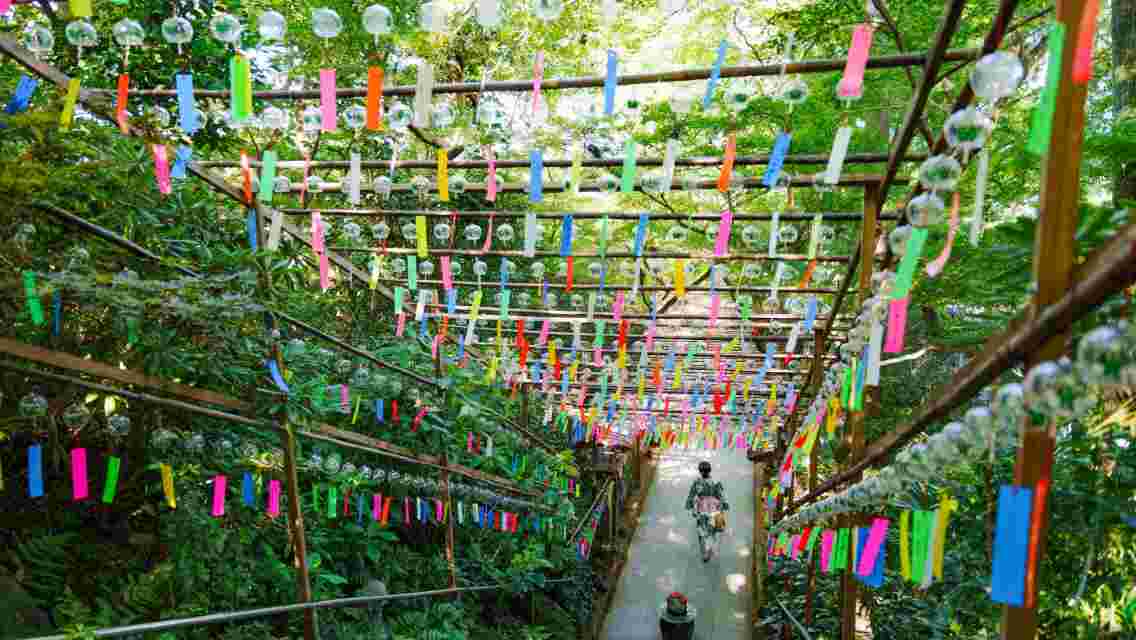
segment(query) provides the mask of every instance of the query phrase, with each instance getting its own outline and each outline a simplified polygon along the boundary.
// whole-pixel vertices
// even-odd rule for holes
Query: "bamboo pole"
[[[733,66],[722,67],[719,72],[720,78],[752,77],[818,73],[843,70],[846,64],[845,57],[774,64]],[[441,83],[433,87],[433,94],[467,94],[505,92],[530,92],[537,83],[532,79],[506,81]],[[616,76],[617,85],[624,86],[665,82],[681,82],[709,79],[712,71],[709,67],[656,73],[626,74]],[[929,56],[926,52],[871,57],[867,61],[867,69],[885,69],[924,65]],[[603,87],[607,78],[603,76],[584,77],[540,80],[539,85],[542,91]],[[302,90],[265,90],[253,92],[253,98],[260,100],[288,100],[317,99],[321,96],[318,89]],[[174,89],[132,89],[129,93],[130,98],[171,98],[177,96]],[[958,49],[945,52],[944,58],[951,61],[965,61],[977,59],[978,49]],[[336,99],[366,97],[367,87],[345,87],[336,89]],[[412,85],[384,87],[383,96],[413,96],[417,88]],[[194,96],[200,98],[227,98],[231,91],[195,89]],[[82,95],[108,97],[114,95],[114,89],[83,89]]]
[[[1035,239],[1034,276],[1037,286],[1032,307],[1035,312],[1050,306],[1067,296],[1074,284],[1074,266],[1080,197],[1080,167],[1085,121],[1086,84],[1074,84],[1072,77],[1072,67],[1086,3],[1080,0],[1057,0],[1055,20],[1065,27],[1065,46],[1062,50],[1060,79],[1047,154],[1044,158],[1039,221]],[[1037,607],[1039,575],[1046,548],[1049,513],[1048,501],[1051,490],[1057,423],[1051,420],[1042,430],[1032,426],[1027,419],[1017,456],[1014,474],[1015,485],[1033,488],[1034,494],[1026,569],[1024,607],[1003,606],[1001,637],[1007,640],[1033,640],[1037,634]],[[1039,349],[1027,355],[1026,364],[1029,368],[1045,360],[1056,360],[1064,353],[1070,337],[1068,330],[1050,335]]]
[[[291,425],[285,421],[284,443],[286,488],[288,495],[288,514],[294,548],[297,573],[297,601],[302,604],[311,601],[311,590],[306,552],[306,544],[297,471],[295,437]],[[304,614],[304,632],[305,640],[315,640],[319,637],[317,616],[314,609],[305,609]]]
[[[462,220],[474,218],[515,219],[522,218],[534,212],[539,220],[561,220],[570,215],[574,221],[603,219],[633,221],[639,220],[640,213],[634,212],[565,211],[553,212],[498,211],[492,210],[464,210],[460,211],[431,209],[416,209],[402,210],[374,208],[278,208],[283,215],[307,216],[318,211],[322,217],[383,217],[420,216],[448,220],[457,215]],[[778,215],[780,222],[810,222],[819,214],[824,222],[861,222],[862,212],[783,212]],[[694,213],[688,214],[650,213],[650,221],[683,221],[718,222],[722,217],[720,213]],[[773,213],[737,213],[732,217],[735,223],[744,222],[771,221]],[[903,214],[898,211],[881,213],[880,218],[886,220],[899,220]]]

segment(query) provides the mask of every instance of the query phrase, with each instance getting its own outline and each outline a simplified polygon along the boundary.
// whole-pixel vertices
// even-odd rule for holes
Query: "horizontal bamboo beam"
[[[632,286],[606,284],[602,286],[594,283],[584,284],[573,283],[572,290],[591,291],[628,292],[632,290]],[[549,290],[567,290],[567,283],[556,283],[518,282],[510,281],[507,286],[511,289],[543,289],[546,285]],[[809,294],[820,295],[837,293],[836,289],[814,288],[777,287],[778,294]],[[720,293],[741,294],[750,293],[771,293],[774,287],[741,286],[714,289]],[[674,286],[642,285],[637,289],[642,292],[674,292]],[[457,287],[484,287],[493,285],[474,281],[453,280],[451,284]],[[418,287],[443,286],[443,281],[418,278],[417,283]],[[379,278],[378,282],[400,285],[406,285],[406,278]],[[693,286],[684,288],[687,293],[707,293],[711,291],[710,287]]]
[[[536,213],[537,219],[546,220],[561,220],[567,216],[572,216],[574,220],[597,220],[606,217],[612,220],[638,220],[641,212],[550,212],[442,210],[397,210],[358,208],[279,208],[284,215],[298,215],[309,216],[316,211],[323,217],[348,217],[379,218],[421,215],[428,218],[449,219],[456,215],[461,220],[471,218],[522,219],[529,213]],[[819,214],[824,222],[859,222],[863,220],[862,212],[819,212],[815,213],[783,212],[778,215],[780,222],[810,222]],[[681,214],[663,213],[650,213],[650,221],[700,221],[719,222],[722,212]],[[753,221],[771,221],[773,213],[733,213],[734,223]],[[880,220],[898,220],[901,214],[897,212],[881,213]]]
[[[785,74],[805,74],[840,71],[845,68],[847,61],[844,57],[774,64],[729,66],[720,68],[719,78],[774,76]],[[460,94],[501,92],[526,93],[532,91],[536,83],[531,79],[508,81],[440,83],[434,85],[433,94]],[[631,74],[617,75],[616,82],[620,86],[703,80],[710,78],[712,71],[709,67],[656,73]],[[924,65],[928,56],[924,52],[870,57],[867,62],[867,69],[888,69]],[[604,87],[606,79],[603,75],[584,77],[540,80],[539,86],[542,91]],[[265,90],[253,92],[253,98],[263,100],[285,100],[318,99],[321,93],[318,89],[300,90]],[[174,89],[157,88],[153,89],[132,89],[128,94],[132,97],[172,98],[177,95]],[[952,61],[966,61],[978,59],[978,49],[959,49],[946,52],[945,59]],[[367,87],[343,87],[336,90],[336,98],[358,98],[367,96]],[[383,96],[413,96],[416,91],[415,85],[384,87]],[[226,98],[230,96],[230,90],[195,89],[194,96],[201,98]],[[109,97],[116,93],[110,89],[86,89],[83,94]]]
[[[717,261],[782,262],[809,262],[809,257],[804,254],[781,254],[771,257],[766,254],[745,254],[733,253],[717,258],[709,250],[703,253],[694,253],[670,251],[644,251],[641,256],[625,251],[610,251],[605,253],[572,251],[572,258],[639,259],[683,259]],[[556,258],[562,257],[559,251],[535,251],[532,256],[526,256],[523,250],[494,250],[484,251],[476,249],[429,248],[430,256],[486,256]],[[392,247],[386,248],[333,246],[330,250],[343,253],[377,253],[387,255],[417,255],[417,249],[410,247]],[[819,263],[849,263],[849,256],[825,256],[819,255],[814,259]]]
[[[351,162],[342,160],[286,160],[275,163],[276,170],[333,169],[350,169]],[[827,165],[829,157],[828,153],[810,154],[786,154],[783,165]],[[693,167],[716,168],[721,166],[723,157],[702,156],[675,159],[675,167]],[[867,164],[882,164],[888,162],[889,156],[885,153],[852,153],[845,157],[844,165]],[[582,158],[581,166],[587,168],[614,168],[623,166],[624,158]],[[470,160],[450,159],[447,164],[449,170],[474,169],[489,169],[488,160]],[[394,168],[437,170],[437,160],[395,160]],[[768,165],[770,154],[736,156],[733,166],[747,166]],[[499,159],[494,162],[495,169],[528,169],[531,162],[527,159],[521,160]],[[199,166],[210,168],[242,168],[240,160],[198,161]],[[390,160],[360,160],[360,168],[388,170],[392,167]],[[572,168],[574,160],[549,158],[542,161],[543,168]],[[663,158],[655,157],[636,158],[636,167],[659,167],[663,165]],[[927,154],[909,154],[904,160],[910,162],[921,162],[927,159]],[[259,168],[263,163],[258,160],[249,160],[250,167]]]
[[[857,187],[879,183],[883,176],[875,174],[842,174],[839,180],[834,186]],[[337,181],[321,182],[319,190],[307,190],[297,183],[291,186],[291,193],[308,192],[311,196],[345,192],[344,183]],[[731,182],[730,189],[768,190],[760,178],[745,178]],[[683,191],[704,190],[718,191],[717,179],[703,179],[693,183],[690,189],[684,188]],[[598,181],[586,181],[581,183],[579,190],[583,192],[603,192],[607,190],[606,185]],[[505,183],[496,191],[513,193],[527,192],[528,187],[527,183]],[[562,181],[556,184],[549,183],[542,186],[542,193],[564,193],[572,190]],[[815,186],[813,176],[792,176],[788,186]],[[391,186],[391,193],[406,193],[416,191],[409,183],[397,183]],[[481,193],[487,190],[486,184],[475,183],[465,186],[466,192]],[[362,182],[359,190],[365,193],[374,191],[373,185]],[[893,184],[908,184],[908,178],[898,176],[893,179]],[[635,180],[634,191],[641,191],[642,180]],[[429,192],[437,192],[436,183],[429,186]]]
[[[912,421],[881,437],[868,446],[861,461],[830,479],[791,504],[787,514],[835,489],[869,468],[882,465],[890,455],[935,423],[943,420],[1006,371],[1024,360],[1038,349],[1052,336],[1064,332],[1079,320],[1094,312],[1099,305],[1136,282],[1136,262],[1132,256],[1132,247],[1136,246],[1136,224],[1127,224],[1102,246],[1093,252],[1075,272],[1071,288],[1055,303],[1043,309],[1028,308],[1010,322],[1008,330],[989,339],[979,354],[955,375],[950,383],[928,395],[932,400],[917,411]]]

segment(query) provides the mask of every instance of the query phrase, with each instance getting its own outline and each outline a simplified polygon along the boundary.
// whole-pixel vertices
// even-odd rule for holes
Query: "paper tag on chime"
[[[719,45],[715,60],[712,66],[705,93],[703,100],[703,109],[709,110],[716,86],[720,78],[721,69],[725,61],[728,47],[728,43],[726,39],[722,39]]]
[[[780,221],[780,211],[774,211],[770,223],[770,230],[768,242],[768,257],[773,258],[777,256],[777,249]]]
[[[361,203],[361,157],[359,153],[350,153],[349,171],[346,179],[348,195],[348,199],[351,204],[357,205]],[[263,185],[261,188],[261,195],[264,191]]]
[[[616,52],[609,48],[607,55],[606,73],[604,87],[604,115],[609,116],[614,114],[616,87],[617,85],[617,70],[618,64]]]
[[[796,352],[797,346],[801,331],[801,324],[796,322],[793,326],[787,341],[786,352],[791,354]]]
[[[177,504],[172,473],[172,467],[168,464],[162,463],[159,465],[162,479],[163,494],[167,504],[170,508],[177,509]]]
[[[852,127],[844,125],[840,127],[835,135],[824,177],[824,181],[830,184],[835,184],[839,182],[841,176],[843,164],[847,153],[853,131]]]
[[[434,69],[430,63],[423,61],[418,64],[417,69],[416,85],[414,97],[414,123],[417,128],[429,128],[432,105],[432,95],[434,87]]]
[[[337,94],[335,69],[319,69],[320,108],[321,114],[321,132],[333,132],[337,130],[337,117],[336,98]]]
[[[88,485],[87,462],[87,450],[84,448],[75,448],[70,451],[72,478],[72,499],[75,501],[84,500],[89,497]]]
[[[636,143],[634,138],[629,138],[626,142],[624,152],[624,158],[621,179],[621,193],[630,193],[634,191],[636,171]]]
[[[79,78],[71,78],[68,82],[67,92],[60,118],[60,126],[62,130],[69,130],[72,124],[74,111],[79,96],[80,82]]]
[[[858,25],[854,28],[852,42],[849,49],[843,76],[837,86],[837,97],[842,100],[852,100],[862,98],[864,74],[872,42],[874,29],[872,25],[868,23]]]
[[[792,137],[790,133],[783,131],[778,134],[775,141],[765,173],[763,177],[763,185],[768,188],[774,187],[780,175],[782,166],[789,149]]]
[[[539,238],[539,230],[537,218],[537,214],[533,212],[528,212],[525,217],[525,225],[524,256],[530,258],[534,257],[537,242]]]
[[[1033,114],[1029,138],[1026,147],[1028,151],[1040,156],[1048,153],[1052,131],[1052,123],[1055,111],[1061,78],[1063,57],[1066,35],[1066,27],[1061,21],[1051,22],[1048,38],[1048,47],[1047,82],[1043,88]]]
[[[868,347],[869,351],[869,359],[865,384],[869,386],[878,386],[880,382],[880,370],[881,354],[883,343],[884,328],[882,322],[877,318],[873,318],[871,323],[869,343]]]
[[[984,145],[979,152],[976,174],[976,182],[973,209],[973,215],[969,231],[969,241],[972,246],[978,246],[979,241],[983,228],[984,209],[989,170],[989,145]]]
[[[538,149],[530,150],[529,200],[533,203],[538,203],[543,201],[543,155],[542,150]]]
[[[195,133],[201,124],[198,120],[194,96],[193,79],[191,74],[181,73],[175,76],[176,89],[178,100],[179,124],[183,131],[188,135]]]

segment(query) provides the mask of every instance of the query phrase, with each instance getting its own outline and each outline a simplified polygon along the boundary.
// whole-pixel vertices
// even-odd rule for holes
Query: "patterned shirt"
[[[686,504],[687,509],[694,509],[696,499],[704,497],[712,497],[720,500],[720,509],[723,511],[728,511],[729,507],[724,497],[724,491],[722,483],[701,477],[695,480],[690,490]]]

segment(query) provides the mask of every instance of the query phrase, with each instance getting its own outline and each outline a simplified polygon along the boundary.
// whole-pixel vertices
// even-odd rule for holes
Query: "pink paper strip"
[[[889,521],[885,518],[875,518],[873,522],[867,539],[864,548],[859,551],[857,573],[862,576],[868,576],[873,573],[880,547],[885,542]]]
[[[884,352],[889,353],[899,353],[903,350],[906,321],[909,301],[909,296],[904,298],[890,301]]]
[[[396,337],[402,337],[404,332],[406,316],[405,312],[401,312],[397,314],[397,318]]]
[[[941,273],[950,257],[955,238],[960,226],[959,207],[960,209],[960,194],[956,191],[953,195],[948,234],[945,244],[940,254],[933,260],[926,265],[925,270],[928,276],[932,278],[936,277]]]
[[[320,104],[322,119],[321,130],[325,132],[333,132],[337,130],[336,91],[336,71],[332,69],[321,69],[319,73],[320,91]]]
[[[311,215],[311,235],[310,244],[313,251],[317,254],[323,252],[322,243],[322,223],[319,211],[313,211]]]
[[[483,148],[484,154],[488,163],[486,191],[486,199],[491,202],[495,201],[497,196],[496,171],[495,157],[491,147],[487,146]]]
[[[404,523],[410,523],[410,501],[408,496],[404,498]]]
[[[544,319],[542,324],[538,338],[538,345],[543,347],[547,343],[550,331],[550,319]]]
[[[381,515],[381,510],[382,498],[381,494],[372,494],[372,504],[371,515],[372,521],[376,522],[380,521]]]
[[[709,314],[709,324],[712,328],[716,326],[719,314],[721,301],[719,293],[712,293]]]
[[[715,257],[723,257],[728,253],[729,241],[733,217],[732,211],[722,211],[718,233],[716,239],[714,253]]]
[[[595,347],[593,351],[593,362],[594,366],[601,366],[602,362],[601,351],[599,347]]]
[[[213,488],[213,493],[212,510],[211,515],[214,517],[220,517],[225,515],[225,497],[227,480],[225,475],[218,475],[214,477]]]
[[[442,337],[440,334],[435,336],[432,342],[432,358],[436,360],[438,357],[438,353]]]
[[[790,540],[791,559],[795,560],[798,558],[799,552],[799,544],[800,534],[792,536]]]
[[[481,250],[483,254],[490,251],[493,234],[494,214],[491,212],[489,219],[487,232],[485,237],[485,241]]]
[[[349,388],[347,384],[340,384],[340,396],[341,406],[344,411],[349,411],[350,407]]]
[[[70,451],[71,463],[73,494],[73,500],[77,501],[86,499],[89,497],[86,448],[77,448]]]
[[[441,269],[444,289],[448,291],[453,288],[450,256],[444,255],[440,257]]]
[[[534,115],[538,112],[541,98],[541,85],[543,80],[544,70],[544,55],[543,51],[538,51],[535,56],[533,74],[534,74],[533,83],[533,91],[532,110]]]
[[[436,516],[436,520],[440,522],[443,516],[443,504],[441,500],[435,499],[436,506],[435,511]]]
[[[831,558],[831,554],[834,542],[834,532],[830,530],[824,530],[822,534],[821,561],[821,570],[828,573]]]
[[[654,322],[651,322],[648,327],[645,338],[646,342],[646,348],[649,352],[652,349],[655,337],[656,337],[656,326]]]
[[[8,12],[12,4],[12,0],[0,0],[0,13],[4,13]]]
[[[613,316],[614,322],[618,324],[621,319],[624,302],[624,293],[621,291],[616,293],[615,299],[613,303]]]
[[[277,517],[279,514],[279,506],[281,491],[281,484],[279,480],[269,480],[269,491],[267,511],[270,517]]]
[[[842,98],[859,98],[862,94],[864,73],[872,42],[873,28],[870,24],[864,23],[855,27],[843,77],[838,86],[837,95]]]
[[[164,195],[169,195],[172,191],[170,177],[170,169],[168,160],[167,149],[165,145],[155,144],[152,147],[154,157],[155,169],[155,175],[159,192]]]

